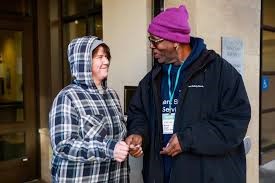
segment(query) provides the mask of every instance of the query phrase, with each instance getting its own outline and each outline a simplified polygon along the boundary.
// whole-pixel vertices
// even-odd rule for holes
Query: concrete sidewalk
[[[261,166],[260,167],[259,173],[260,179],[260,183],[275,183],[275,160],[274,160],[272,161],[271,161]]]

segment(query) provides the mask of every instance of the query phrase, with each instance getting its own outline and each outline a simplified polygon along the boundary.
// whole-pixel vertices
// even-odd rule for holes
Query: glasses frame
[[[153,38],[152,36],[148,36],[148,39],[153,46],[156,47],[157,47],[157,45],[161,42],[165,40],[161,38]]]

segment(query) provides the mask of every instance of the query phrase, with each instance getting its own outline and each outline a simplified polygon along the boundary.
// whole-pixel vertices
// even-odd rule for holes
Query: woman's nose
[[[107,57],[104,57],[103,60],[103,64],[108,65],[109,65],[109,61]]]

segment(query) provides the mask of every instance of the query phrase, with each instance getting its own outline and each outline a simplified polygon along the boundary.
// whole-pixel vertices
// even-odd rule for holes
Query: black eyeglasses
[[[148,36],[148,38],[151,44],[155,47],[157,47],[158,44],[164,40],[165,39],[159,38],[155,38],[151,36]]]

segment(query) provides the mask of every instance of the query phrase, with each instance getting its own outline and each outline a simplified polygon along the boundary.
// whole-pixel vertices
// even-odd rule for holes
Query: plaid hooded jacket
[[[118,96],[115,91],[105,86],[103,94],[100,94],[93,81],[91,70],[91,51],[104,42],[95,37],[87,36],[72,40],[68,47],[68,58],[70,65],[71,73],[74,79],[72,83],[61,90],[54,100],[49,116],[50,134],[51,142],[53,150],[52,167],[51,173],[53,182],[72,183],[88,182],[91,183],[124,183],[128,182],[128,160],[121,163],[117,162],[113,159],[113,153],[116,143],[124,138],[126,134],[126,129]]]

